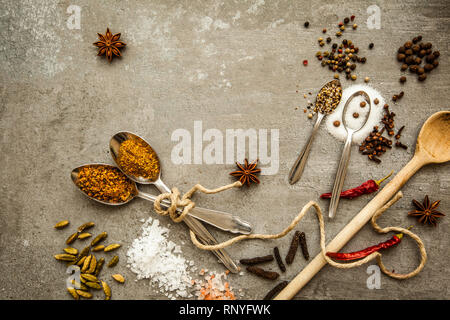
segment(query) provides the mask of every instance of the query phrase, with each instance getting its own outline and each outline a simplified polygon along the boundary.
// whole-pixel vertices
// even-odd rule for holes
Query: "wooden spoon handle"
[[[375,212],[393,197],[401,188],[426,162],[420,157],[414,156],[406,166],[364,207],[339,233],[326,247],[326,251],[337,252],[371,219]],[[320,270],[327,263],[323,256],[321,251],[278,295],[273,300],[285,300],[293,298]]]

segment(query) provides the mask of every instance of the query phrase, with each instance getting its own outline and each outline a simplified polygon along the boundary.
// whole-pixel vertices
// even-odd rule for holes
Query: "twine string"
[[[348,269],[360,266],[374,259],[376,259],[381,271],[390,277],[397,279],[407,279],[415,276],[423,269],[427,260],[427,256],[424,244],[418,236],[407,229],[399,227],[391,227],[381,228],[376,222],[379,217],[391,206],[403,196],[401,190],[389,201],[384,206],[377,210],[371,220],[371,225],[378,233],[385,234],[392,231],[400,232],[411,237],[416,243],[420,252],[420,262],[417,268],[411,272],[406,274],[399,274],[394,272],[390,272],[383,263],[381,258],[382,254],[379,252],[375,252],[360,260],[349,263],[340,263],[333,260],[326,255],[325,236],[325,232],[323,216],[320,206],[314,201],[309,201],[286,228],[279,233],[275,234],[258,234],[240,235],[215,245],[206,245],[199,242],[194,232],[190,229],[190,236],[191,240],[196,247],[203,250],[217,250],[222,249],[243,240],[254,239],[276,239],[281,238],[288,234],[302,219],[308,212],[311,207],[314,207],[319,224],[320,236],[320,244],[322,256],[331,266],[342,269]],[[198,191],[207,194],[215,194],[233,188],[242,186],[241,182],[237,181],[233,183],[214,189],[207,189],[198,183],[180,198],[180,193],[177,188],[173,188],[170,193],[164,193],[159,195],[155,201],[154,206],[156,212],[161,215],[168,215],[174,222],[178,223],[182,221],[191,209],[195,207],[195,203],[190,198]],[[165,210],[161,208],[161,200],[168,199],[171,203],[168,209]]]

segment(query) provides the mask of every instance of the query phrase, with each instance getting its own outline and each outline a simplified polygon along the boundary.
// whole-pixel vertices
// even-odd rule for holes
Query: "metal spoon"
[[[327,114],[331,113],[334,109],[338,105],[340,101],[340,96],[335,104],[333,109],[328,113],[321,109],[320,107],[318,111],[319,111],[317,119],[307,143],[299,155],[289,173],[288,179],[291,185],[297,182],[300,178],[304,170],[310,151],[314,138],[323,119]],[[334,85],[341,87],[339,80],[334,80],[329,82],[322,87],[318,94],[316,98],[316,108],[318,105],[317,97],[329,86]]]
[[[247,222],[234,215],[227,213],[198,207],[194,207],[188,214],[200,220],[216,227],[222,230],[234,233],[250,234],[252,230],[251,225]],[[129,139],[136,139],[150,147],[150,145],[142,138],[130,132],[119,132],[112,137],[110,141],[110,149],[113,159],[118,167],[125,175],[136,183],[145,184],[153,184],[162,193],[171,193],[170,189],[165,185],[161,179],[161,171],[159,165],[158,175],[157,179],[153,181],[149,178],[134,175],[125,167],[121,166],[117,158],[118,156],[121,143]],[[149,200],[148,194],[145,199]],[[157,157],[156,151],[154,156]]]
[[[116,166],[98,163],[96,164],[89,164],[78,167],[72,170],[71,175],[72,180],[80,191],[91,199],[104,204],[116,206],[126,204],[136,197],[138,197],[155,202],[156,197],[138,190],[135,182],[130,180],[133,185],[133,191],[131,196],[126,200],[122,202],[113,202],[113,203],[100,200],[87,194],[78,186],[77,182],[80,170],[85,167],[90,166],[104,166],[113,168],[119,170]],[[186,224],[197,236],[200,242],[210,245],[218,244],[217,240],[213,237],[200,221],[188,215],[183,220]],[[212,251],[223,263],[227,269],[234,273],[239,272],[239,268],[224,249]],[[162,201],[160,205],[168,207],[169,203],[166,201]]]
[[[371,105],[370,98],[366,92],[362,91],[357,91],[350,96],[347,100],[344,106],[342,116],[342,121],[343,125],[347,132],[347,136],[341,158],[338,169],[336,175],[334,186],[332,191],[331,200],[329,208],[329,218],[333,218],[335,216],[339,201],[342,189],[346,175],[347,168],[351,153],[351,147],[353,135],[355,133],[364,127],[369,117],[371,109]],[[369,112],[367,112],[365,120],[360,127],[355,129],[347,126],[346,120],[346,116],[345,116],[347,108],[352,100],[358,96],[363,96],[368,104],[368,108]]]

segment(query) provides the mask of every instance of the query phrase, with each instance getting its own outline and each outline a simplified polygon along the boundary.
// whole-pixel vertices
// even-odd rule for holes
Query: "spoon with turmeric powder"
[[[132,180],[137,183],[144,184],[153,184],[162,193],[170,193],[171,191],[164,183],[161,179],[161,165],[157,154],[145,140],[135,134],[128,132],[119,132],[112,137],[110,141],[110,148],[111,154],[115,162],[121,171]],[[202,208],[196,206],[190,210],[189,214],[198,219],[225,231],[236,233],[249,234],[252,230],[249,223],[232,214],[214,210]]]
[[[155,202],[156,197],[138,190],[135,182],[131,180],[118,168],[114,166],[105,164],[89,164],[78,167],[71,171],[71,176],[72,180],[79,190],[92,199],[101,203],[109,205],[122,205],[127,203],[136,197],[138,197]],[[207,245],[214,245],[218,243],[201,222],[193,218],[190,213],[183,220],[186,224],[196,235],[199,241]],[[221,260],[227,269],[234,273],[239,272],[239,268],[224,249],[210,251],[214,254]],[[163,200],[160,205],[167,208],[169,204]]]
[[[72,170],[71,177],[76,186],[86,195],[90,198],[104,204],[113,205],[122,205],[127,203],[136,197],[155,202],[157,197],[151,194],[145,193],[139,190],[135,182],[128,177],[118,168],[114,166],[106,164],[88,164],[76,168]],[[239,218],[228,213],[218,212],[217,216],[220,218],[218,223],[210,222],[210,218],[213,214],[208,215],[208,211],[204,216],[200,213],[197,218],[196,212],[197,208],[190,210],[189,215],[212,225],[222,230],[235,233],[249,234],[252,229],[249,223],[244,221]],[[166,200],[161,200],[161,206],[167,209],[171,203]],[[182,210],[178,209],[179,213]],[[202,209],[207,211],[209,209]]]

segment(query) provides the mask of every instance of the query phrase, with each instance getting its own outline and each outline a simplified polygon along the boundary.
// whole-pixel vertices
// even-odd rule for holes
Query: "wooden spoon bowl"
[[[434,114],[425,122],[419,134],[416,145],[415,156],[420,157],[423,159],[425,163],[441,163],[450,161],[450,111],[442,111]]]

